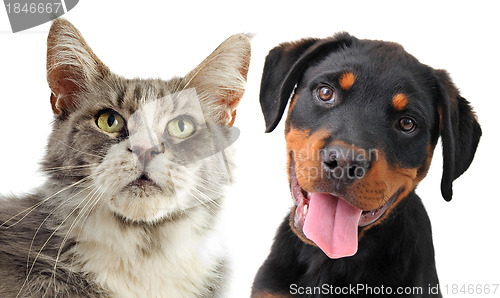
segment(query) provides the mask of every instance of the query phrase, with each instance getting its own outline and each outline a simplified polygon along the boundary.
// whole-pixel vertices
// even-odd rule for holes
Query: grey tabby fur
[[[59,19],[53,22],[48,38],[47,77],[52,91],[51,100],[55,118],[43,165],[48,181],[33,194],[18,198],[0,198],[0,297],[211,297],[220,294],[224,281],[225,254],[216,229],[225,186],[230,182],[230,156],[225,155],[223,149],[233,141],[230,133],[235,115],[235,109],[244,92],[250,57],[249,38],[245,35],[234,35],[224,42],[204,61],[185,77],[164,81],[157,79],[126,79],[112,73],[95,55],[75,28],[66,20]],[[114,116],[104,118],[111,127],[117,118],[124,119],[125,127],[117,132],[103,131],[97,119],[107,111]],[[184,139],[170,136],[170,126],[185,132],[188,123],[195,125],[195,133]],[[184,116],[189,115],[189,121],[174,122]]]

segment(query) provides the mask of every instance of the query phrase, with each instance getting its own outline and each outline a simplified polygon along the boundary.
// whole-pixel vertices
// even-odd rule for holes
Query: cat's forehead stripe
[[[134,99],[137,100],[141,99],[143,96],[143,89],[141,85],[142,84],[136,83],[134,87]]]
[[[122,85],[118,88],[117,93],[116,100],[119,107],[121,108],[123,105],[125,99],[125,95],[127,90],[127,88]]]
[[[161,88],[159,88],[158,97],[161,98],[165,96],[165,92],[164,88],[159,87]]]

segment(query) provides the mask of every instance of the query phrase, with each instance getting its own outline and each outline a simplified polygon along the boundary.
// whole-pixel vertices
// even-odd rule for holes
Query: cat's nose
[[[138,156],[139,160],[144,164],[144,166],[150,163],[151,161],[155,156],[164,152],[164,147],[162,146],[157,146],[149,147],[141,145],[134,145],[129,148],[129,151],[133,153]]]

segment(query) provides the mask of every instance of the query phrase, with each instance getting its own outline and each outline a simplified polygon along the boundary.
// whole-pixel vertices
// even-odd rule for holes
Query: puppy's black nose
[[[322,163],[323,170],[326,172],[328,178],[334,181],[338,188],[354,183],[357,179],[362,179],[366,174],[370,165],[370,158],[366,156],[365,151],[354,147],[347,147],[340,145],[336,145],[323,149],[321,153]]]

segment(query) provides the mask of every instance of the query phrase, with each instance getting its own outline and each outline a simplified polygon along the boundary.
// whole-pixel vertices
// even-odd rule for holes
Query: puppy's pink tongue
[[[358,225],[362,211],[350,205],[346,202],[338,197],[329,194],[319,193],[311,193],[307,215],[304,222],[303,231],[306,237],[311,240],[329,257],[333,259],[345,257],[354,255],[357,251],[358,247]]]

